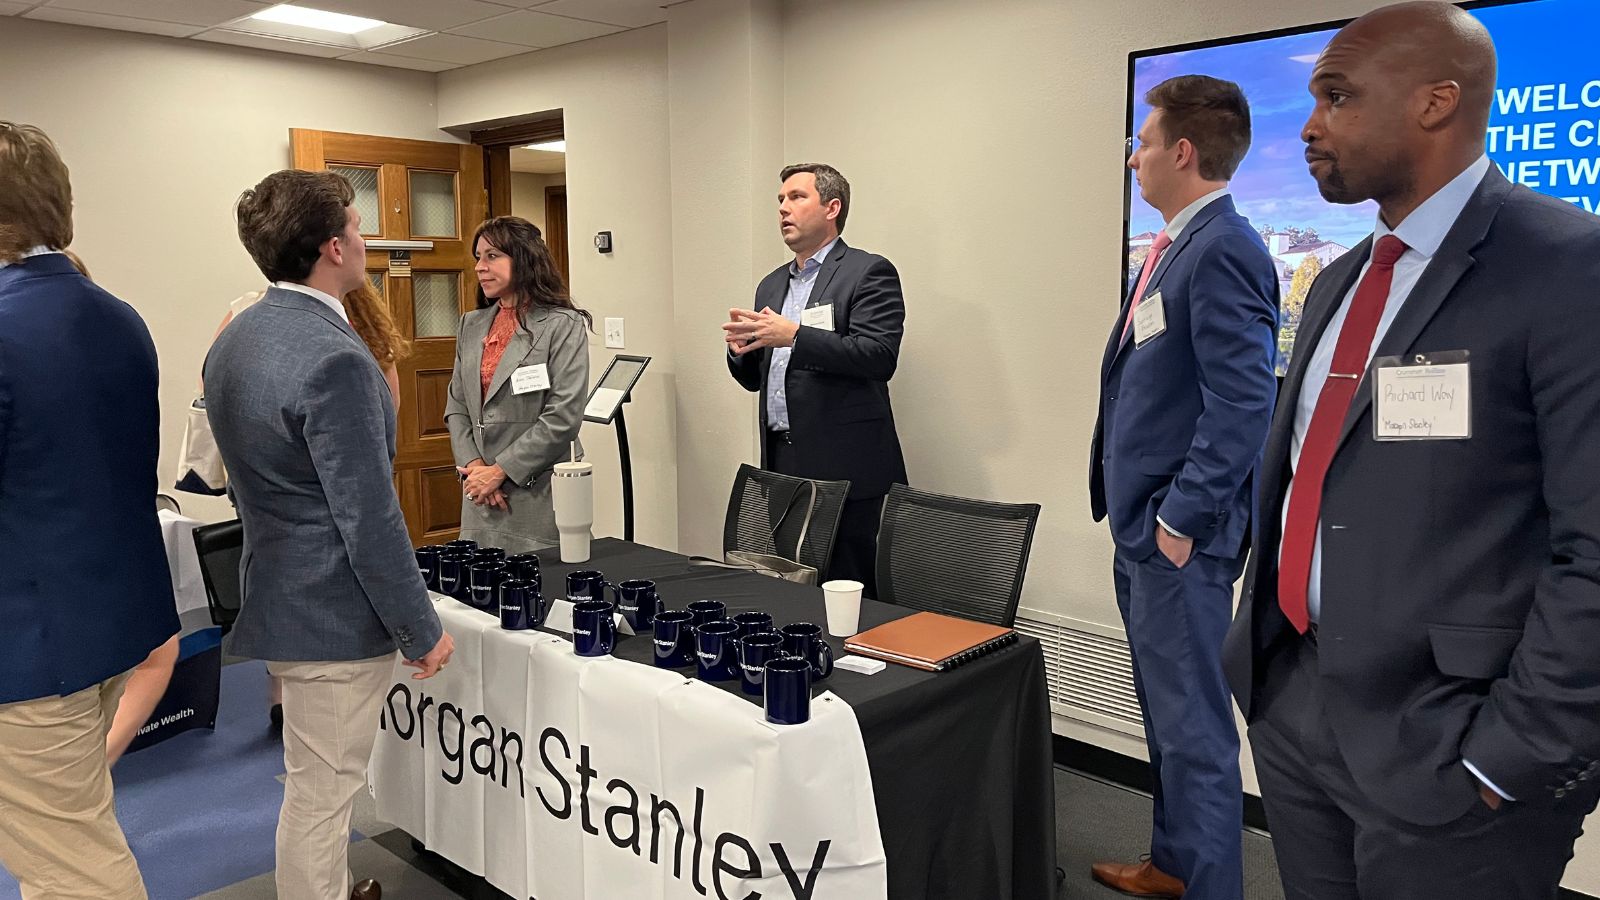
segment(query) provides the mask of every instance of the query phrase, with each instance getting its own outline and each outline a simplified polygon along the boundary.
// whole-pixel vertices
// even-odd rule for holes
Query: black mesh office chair
[[[192,531],[212,621],[226,633],[230,629],[237,617],[242,601],[240,578],[240,562],[242,551],[242,523],[237,519],[218,523],[199,526]]]
[[[968,499],[923,491],[893,484],[886,499],[879,530],[876,569],[879,601],[1010,627],[1014,625],[1033,535],[1040,510],[1039,504],[1011,504]]]
[[[849,481],[810,481],[817,487],[808,528],[805,523],[805,503],[811,496],[806,479],[783,475],[742,463],[737,473],[730,497],[723,536],[723,551],[740,550],[777,555],[814,568],[824,577],[832,554],[842,508],[850,487]],[[796,548],[803,526],[806,530],[803,544]]]

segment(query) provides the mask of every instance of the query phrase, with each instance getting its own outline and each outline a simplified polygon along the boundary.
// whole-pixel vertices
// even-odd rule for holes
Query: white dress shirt
[[[60,253],[61,251],[52,249],[43,245],[37,245],[25,251],[15,260],[11,262],[0,261],[0,270],[10,265],[21,262],[29,258],[54,253]]]
[[[349,321],[348,315],[341,301],[321,291],[303,284],[285,281],[278,281],[274,286],[283,289],[298,292],[318,300],[332,309],[345,321]]]

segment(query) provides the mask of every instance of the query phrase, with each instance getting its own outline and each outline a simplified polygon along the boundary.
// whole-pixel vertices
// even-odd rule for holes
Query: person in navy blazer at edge
[[[891,485],[908,481],[892,410],[888,383],[896,371],[905,318],[904,296],[896,268],[885,257],[847,245],[841,237],[850,208],[850,184],[836,168],[823,164],[797,164],[781,170],[778,210],[781,237],[796,258],[767,275],[758,285],[752,310],[730,309],[730,321],[723,326],[729,372],[744,389],[759,393],[762,468],[807,479],[850,481],[849,497],[843,507],[830,567],[821,578],[862,581],[867,596],[874,596],[877,535],[885,497]]]
[[[37,128],[0,121],[0,621],[9,645],[0,660],[0,864],[16,878],[24,897],[145,898],[139,870],[115,815],[105,741],[128,674],[180,629],[156,509],[159,425],[157,352],[146,326],[134,309],[88,280],[61,251],[73,240],[72,193],[67,169],[50,139]]]
[[[1314,108],[1303,130],[1308,167],[1324,198],[1336,203],[1378,202],[1374,234],[1321,272],[1308,296],[1259,477],[1258,542],[1223,658],[1245,718],[1286,896],[1292,900],[1552,900],[1583,823],[1600,796],[1600,309],[1600,219],[1566,202],[1509,183],[1484,155],[1498,66],[1491,36],[1474,16],[1443,2],[1383,7],[1342,29],[1321,53],[1310,75]],[[1406,427],[1412,421],[1433,424],[1420,440]],[[1385,390],[1384,379],[1428,389]]]
[[[1273,408],[1278,286],[1275,267],[1259,234],[1236,209],[1227,185],[1250,147],[1250,106],[1237,84],[1190,74],[1165,81],[1145,96],[1151,108],[1128,161],[1144,197],[1166,220],[1115,322],[1105,351],[1099,416],[1092,441],[1090,492],[1094,519],[1109,518],[1114,545],[1114,585],[1131,652],[1153,776],[1154,816],[1149,858],[1140,863],[1097,863],[1093,878],[1135,896],[1236,900],[1242,895],[1242,789],[1232,704],[1219,659],[1232,612],[1233,585],[1242,571],[1251,516],[1252,472],[1259,459]]]

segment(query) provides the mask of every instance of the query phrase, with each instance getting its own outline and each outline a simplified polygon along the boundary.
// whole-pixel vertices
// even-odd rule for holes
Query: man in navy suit
[[[1380,8],[1339,31],[1314,64],[1310,87],[1316,105],[1303,131],[1307,162],[1324,198],[1337,203],[1378,202],[1374,234],[1322,272],[1309,294],[1260,473],[1259,539],[1223,660],[1245,716],[1285,893],[1292,900],[1551,900],[1600,787],[1600,357],[1593,346],[1600,331],[1600,220],[1567,203],[1509,184],[1484,155],[1497,74],[1494,46],[1481,22],[1447,3],[1429,2]]]
[[[132,308],[93,284],[60,251],[72,241],[71,189],[67,170],[49,138],[36,128],[0,121],[0,620],[7,636],[7,652],[0,655],[0,863],[18,879],[24,897],[144,898],[139,870],[115,816],[105,739],[130,671],[180,630],[156,509],[159,418],[156,351],[145,324]]]
[[[1091,872],[1097,880],[1136,896],[1237,900],[1242,891],[1242,797],[1233,709],[1219,659],[1232,611],[1232,585],[1242,571],[1251,507],[1251,474],[1263,446],[1276,391],[1273,369],[1278,300],[1276,270],[1261,238],[1235,207],[1226,187],[1250,146],[1250,108],[1238,85],[1205,76],[1180,76],[1154,87],[1145,99],[1152,108],[1129,160],[1144,197],[1166,220],[1112,329],[1102,368],[1102,393],[1091,456],[1090,499],[1096,521],[1109,517],[1115,547],[1114,584],[1131,651],[1152,771],[1155,803],[1150,857],[1138,864],[1098,863]]]
[[[723,325],[729,371],[744,389],[760,393],[761,463],[764,469],[801,478],[850,481],[849,497],[843,507],[831,562],[821,578],[859,580],[868,596],[875,596],[877,535],[885,499],[891,485],[908,481],[890,401],[889,382],[896,371],[905,318],[903,290],[895,266],[882,256],[847,245],[841,236],[850,208],[850,184],[838,170],[826,164],[798,164],[782,169],[778,206],[781,237],[796,257],[761,280],[751,310],[730,309],[730,321]]]

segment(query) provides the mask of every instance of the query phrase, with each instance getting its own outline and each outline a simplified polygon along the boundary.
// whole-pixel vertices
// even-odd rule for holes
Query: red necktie
[[[1360,282],[1340,332],[1330,370],[1316,402],[1293,477],[1281,549],[1278,590],[1279,606],[1298,632],[1305,633],[1309,625],[1308,590],[1325,480],[1350,406],[1366,367],[1378,326],[1389,297],[1395,265],[1408,248],[1399,238],[1387,234],[1376,243],[1370,267]]]
[[[1126,341],[1134,320],[1134,314],[1162,254],[1171,245],[1172,240],[1164,229],[1154,240],[1141,271],[1140,279],[1134,292],[1131,296],[1130,308],[1119,344]]]

